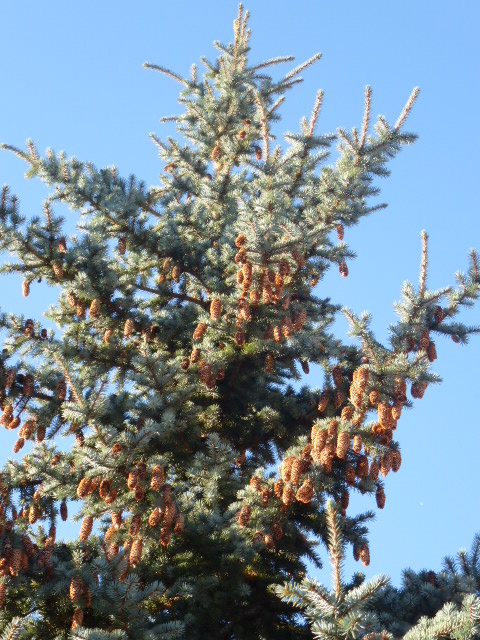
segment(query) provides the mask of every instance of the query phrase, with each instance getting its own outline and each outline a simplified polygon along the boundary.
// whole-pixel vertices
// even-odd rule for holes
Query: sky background
[[[480,126],[478,117],[480,44],[478,33],[480,3],[474,1],[416,0],[310,1],[306,0],[269,2],[252,0],[244,5],[252,12],[252,63],[280,55],[294,55],[298,64],[320,50],[324,58],[302,75],[306,81],[288,94],[277,133],[297,130],[300,117],[310,114],[318,87],[326,91],[318,131],[325,133],[361,125],[365,84],[373,88],[373,114],[383,114],[394,123],[414,86],[421,86],[421,94],[405,129],[419,134],[419,140],[391,163],[392,177],[378,182],[389,209],[374,214],[344,236],[358,256],[344,281],[335,269],[319,284],[319,293],[357,311],[372,311],[377,338],[385,341],[404,279],[418,282],[422,228],[430,234],[429,286],[435,288],[454,283],[454,272],[466,269],[468,248],[480,246],[479,201],[478,195]],[[174,133],[170,125],[159,124],[159,117],[180,113],[177,98],[180,84],[141,67],[144,61],[161,64],[185,76],[202,55],[214,59],[213,39],[230,43],[237,2],[226,0],[200,2],[141,2],[84,0],[80,3],[26,1],[21,3],[4,0],[0,5],[0,142],[21,146],[31,136],[42,154],[47,147],[102,166],[115,164],[123,175],[134,173],[148,184],[156,184],[163,167],[147,134],[153,131],[163,138]],[[387,505],[371,525],[371,563],[366,576],[387,572],[397,585],[404,567],[439,569],[442,557],[470,544],[475,532],[480,530],[478,479],[479,420],[477,395],[480,335],[465,348],[447,340],[436,340],[439,357],[434,368],[444,379],[443,385],[429,388],[413,410],[404,412],[397,431],[403,458],[402,470],[385,478]],[[46,191],[38,181],[24,181],[25,165],[11,153],[0,152],[0,184],[8,183],[20,197],[24,215],[39,215]],[[55,299],[55,290],[36,284],[27,300],[21,297],[20,279],[4,277],[0,284],[1,311],[21,312],[40,318],[43,309]],[[10,456],[15,434],[0,432],[0,464]],[[358,496],[349,511],[376,510],[374,499]],[[480,324],[480,308],[462,314],[466,324]],[[363,568],[351,560],[349,549],[346,575]],[[335,327],[340,336],[346,337],[347,324],[341,317]],[[320,379],[314,370],[306,380],[316,388]],[[315,577],[328,582],[328,563]],[[76,536],[79,523],[63,532]],[[277,67],[277,78],[292,66]]]

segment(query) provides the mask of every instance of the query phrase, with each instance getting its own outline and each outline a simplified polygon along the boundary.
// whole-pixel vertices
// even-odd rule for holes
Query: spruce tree
[[[458,288],[427,289],[427,237],[424,233],[420,285],[406,284],[389,344],[378,343],[369,327],[369,318],[345,310],[359,345],[351,346],[332,334],[331,326],[341,306],[315,288],[331,265],[345,278],[354,254],[344,241],[345,231],[382,206],[369,201],[378,193],[376,178],[388,175],[387,162],[416,137],[402,128],[419,91],[415,89],[394,125],[380,116],[371,130],[371,88],[365,92],[365,112],[360,129],[325,136],[315,132],[324,94],[318,92],[311,117],[302,121],[299,133],[285,134],[286,147],[274,143],[274,130],[286,92],[301,81],[300,74],[320,58],[318,54],[277,80],[268,74],[269,67],[293,61],[288,56],[250,66],[248,16],[240,6],[232,45],[215,44],[220,56],[200,76],[195,65],[188,79],[154,64],[145,65],[180,82],[182,112],[176,119],[180,139],[163,141],[152,134],[165,170],[159,185],[148,187],[134,176],[122,178],[115,167],[103,168],[48,150],[42,157],[31,140],[23,150],[3,144],[28,164],[27,177],[39,177],[50,189],[41,217],[23,218],[17,197],[5,186],[0,197],[0,249],[14,256],[0,271],[22,274],[25,297],[39,279],[58,289],[58,301],[44,313],[57,329],[42,327],[42,319],[2,313],[0,323],[6,335],[0,362],[1,425],[18,432],[13,458],[6,463],[1,474],[0,629],[5,637],[127,639],[179,638],[271,639],[312,638],[298,607],[277,597],[275,585],[304,577],[306,558],[321,567],[317,544],[328,540],[329,498],[339,505],[343,538],[365,565],[370,561],[366,524],[373,514],[347,514],[349,491],[375,495],[379,509],[385,505],[384,477],[401,466],[400,444],[393,438],[403,407],[410,407],[438,377],[429,369],[436,356],[434,337],[444,335],[464,344],[475,330],[456,320],[461,307],[471,305],[480,292],[477,256],[472,252],[469,273],[458,275]],[[55,522],[66,519],[77,506],[78,540],[56,540]],[[295,385],[311,362],[321,366],[326,374],[322,388]],[[77,218],[77,234],[67,236],[57,205],[66,205]],[[339,157],[330,162],[329,152],[336,141]]]

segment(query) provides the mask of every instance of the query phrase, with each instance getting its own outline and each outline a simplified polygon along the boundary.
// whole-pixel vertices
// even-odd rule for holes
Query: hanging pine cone
[[[392,417],[395,422],[399,420],[401,416],[403,405],[399,402],[395,402],[391,409],[391,411]]]
[[[345,471],[345,479],[348,485],[353,486],[355,483],[356,474],[355,469],[352,465],[347,465]]]
[[[216,381],[220,381],[224,380],[225,376],[225,370],[223,367],[219,367],[216,372],[215,377]]]
[[[376,500],[377,506],[379,509],[383,509],[385,505],[385,499],[386,501],[385,493],[383,488],[379,486],[376,491]]]
[[[80,318],[84,318],[86,313],[86,305],[82,302],[84,301],[77,301],[75,308],[76,310],[76,315]]]
[[[253,307],[258,307],[261,295],[259,291],[256,289],[252,289],[250,292],[250,300]]]
[[[289,317],[286,316],[282,319],[281,324],[281,331],[283,335],[287,340],[291,338],[293,327],[291,320]]]
[[[290,482],[295,486],[299,485],[299,481],[303,468],[303,466],[301,458],[294,458],[291,465],[290,474]]]
[[[357,468],[356,473],[357,477],[362,478],[367,477],[369,474],[369,468],[368,459],[366,455],[361,455],[363,456],[360,456],[357,462]]]
[[[310,503],[314,495],[314,486],[312,478],[306,478],[299,489],[296,494],[296,500],[305,504]]]
[[[119,237],[118,242],[118,246],[117,244],[118,251],[121,256],[125,255],[127,248],[127,243],[126,238],[122,236],[123,237]]]
[[[125,321],[124,328],[124,337],[128,339],[131,335],[135,333],[135,323],[133,319],[129,318]]]
[[[187,370],[189,367],[190,363],[190,359],[186,357],[182,359],[181,363],[181,367],[183,370]]]
[[[163,516],[163,514],[162,510],[158,507],[156,507],[151,513],[148,520],[148,523],[150,527],[154,527],[158,525],[161,520]]]
[[[382,457],[380,465],[380,472],[383,477],[385,477],[391,469],[392,467],[392,451],[388,450],[387,450]]]
[[[24,438],[18,438],[13,447],[13,451],[15,454],[19,452],[23,447],[25,442]]]
[[[352,446],[354,453],[358,454],[361,452],[363,444],[362,439],[360,434],[356,434],[355,436],[354,434]]]
[[[66,398],[67,392],[67,388],[65,380],[62,379],[57,382],[56,390],[58,399],[63,402]]]
[[[245,335],[243,331],[240,330],[235,333],[234,338],[235,342],[237,346],[242,347],[245,343]]]
[[[288,457],[283,459],[280,470],[281,472],[282,480],[285,482],[290,482],[291,472],[293,463],[295,459],[295,457],[291,456]]]
[[[349,494],[348,490],[344,490],[341,495],[340,500],[340,504],[343,510],[347,509],[349,505]]]
[[[222,304],[220,299],[216,298],[214,299],[213,299],[210,305],[210,315],[212,319],[216,321],[220,318],[222,310]]]
[[[83,542],[86,542],[90,535],[92,531],[93,525],[93,517],[87,514],[83,520],[80,531],[79,539]]]
[[[69,592],[71,602],[78,602],[83,595],[85,586],[83,581],[80,576],[74,576],[71,580]]]
[[[338,421],[336,420],[331,420],[329,424],[327,432],[329,438],[333,438],[337,435],[338,429]]]
[[[436,347],[434,342],[429,342],[429,344],[427,348],[427,356],[430,363],[434,362],[437,358],[437,354]]]
[[[261,492],[262,488],[262,482],[260,477],[256,476],[252,476],[249,483],[251,488],[256,492]]]
[[[273,371],[275,362],[274,357],[271,353],[267,353],[265,357],[264,368],[265,373],[269,373]]]
[[[104,479],[100,482],[99,489],[99,496],[103,501],[107,498],[111,491],[111,484],[109,480],[108,479]],[[78,496],[78,492],[77,490],[77,494]],[[88,489],[87,492],[88,494]]]
[[[34,389],[34,379],[32,375],[31,374],[27,374],[24,379],[23,388],[23,394],[28,397],[32,396]]]
[[[193,334],[193,339],[196,340],[201,340],[204,336],[207,330],[207,326],[204,322],[200,322],[197,326]]]
[[[52,268],[56,278],[59,281],[63,280],[64,274],[64,272],[62,264],[58,261],[54,261],[52,264]]]
[[[71,630],[75,630],[78,627],[83,625],[84,616],[84,612],[83,609],[76,609],[74,612],[72,619]]]
[[[130,564],[134,566],[139,564],[141,560],[143,548],[143,541],[140,539],[135,539],[132,544],[129,557]]]
[[[34,419],[28,419],[24,424],[19,434],[22,438],[23,436],[25,440],[29,440],[32,436],[35,429],[35,423]]]
[[[337,440],[336,453],[337,458],[341,459],[345,459],[350,445],[350,436],[348,432],[342,431],[338,436]]]
[[[22,553],[21,549],[17,548],[13,550],[12,555],[10,559],[10,574],[15,577],[19,575],[21,567],[22,559]]]
[[[262,150],[260,146],[256,145],[254,146],[256,160],[259,161],[262,159]]]
[[[434,319],[437,324],[440,324],[442,321],[444,317],[444,315],[442,307],[438,306],[436,306],[434,312]]]
[[[341,414],[341,418],[344,420],[351,420],[353,417],[354,411],[354,407],[351,405],[346,405],[342,410]]]
[[[375,482],[378,480],[380,468],[378,463],[374,460],[373,459],[370,465],[369,474],[369,475],[372,481]]]
[[[129,527],[129,535],[133,538],[135,538],[138,534],[141,528],[142,516],[141,514],[136,514],[132,515]]]
[[[237,253],[234,258],[234,262],[237,264],[245,264],[248,260],[247,254],[245,248],[241,247]],[[243,274],[243,269],[242,272]]]
[[[159,491],[165,482],[165,473],[164,469],[162,465],[156,465],[152,471],[151,484],[151,489],[155,491]]]
[[[235,242],[235,246],[239,249],[246,244],[246,236],[243,234],[239,234],[236,239]]]
[[[274,523],[272,527],[272,529],[274,540],[279,541],[283,536],[283,531],[281,525],[278,523]]]
[[[103,341],[105,344],[109,344],[112,336],[113,336],[114,332],[115,331],[111,328],[107,328],[104,333],[103,340]]]
[[[318,409],[319,413],[323,413],[326,409],[328,405],[330,397],[330,393],[328,391],[324,391],[321,395],[318,404]]]
[[[283,491],[285,485],[283,480],[284,479],[278,478],[274,484],[274,494],[279,500],[282,499]]]
[[[343,380],[343,371],[341,366],[337,364],[333,366],[332,371],[332,376],[334,383],[335,386],[338,387],[342,384]]]
[[[273,336],[274,340],[276,343],[280,343],[282,340],[282,333],[281,329],[279,325],[275,325],[273,328]]]
[[[363,399],[363,394],[362,390],[358,388],[355,384],[350,385],[349,393],[350,399],[355,408],[359,409],[362,407]]]
[[[211,159],[215,162],[219,162],[218,161],[222,155],[222,150],[220,146],[216,144],[212,151],[211,155]]]
[[[200,349],[196,348],[194,348],[191,353],[190,358],[191,363],[194,364],[198,362],[200,358],[201,354],[201,353]]]
[[[343,241],[344,237],[344,228],[343,224],[339,223],[341,224],[337,224],[336,227],[337,238],[339,241]]]
[[[21,539],[21,542],[24,549],[28,557],[31,558],[35,555],[35,549],[34,545],[32,541],[28,535],[23,535]]]
[[[428,385],[429,384],[424,381],[420,381],[422,382],[416,382],[412,384],[411,389],[411,394],[413,398],[418,399],[422,399],[424,395],[426,389]]]
[[[170,528],[174,521],[177,511],[177,510],[176,506],[174,502],[169,502],[171,503],[166,504],[165,508],[164,519],[164,526]]]
[[[295,249],[291,251],[291,254],[293,258],[297,264],[298,268],[300,269],[304,267],[306,263],[305,259],[301,253],[297,250]]]
[[[23,297],[28,297],[28,296],[30,292],[30,282],[28,281],[23,281],[22,286],[22,291]]]
[[[420,350],[426,351],[427,350],[430,343],[429,332],[427,329],[423,330],[420,336],[419,342],[419,346]]]
[[[290,295],[286,295],[282,302],[282,310],[284,311],[288,310],[291,301],[291,297]]]
[[[349,272],[347,264],[345,262],[341,262],[339,265],[339,271],[342,277],[345,278],[348,276]]]
[[[268,488],[264,488],[261,492],[261,503],[264,507],[268,506],[271,496],[271,492]]]
[[[180,280],[180,269],[178,266],[174,266],[171,273],[172,277],[172,278],[175,282],[179,282]]]
[[[183,533],[185,526],[184,516],[182,514],[178,513],[176,516],[174,524],[174,532],[176,535],[180,535]]]
[[[315,438],[313,444],[313,449],[317,451],[322,451],[325,446],[327,441],[328,435],[328,434],[327,430],[323,429],[316,431]]]
[[[100,312],[100,299],[96,298],[91,302],[90,306],[89,313],[90,318],[97,318]]]
[[[127,480],[127,485],[130,490],[133,490],[136,486],[138,484],[139,478],[138,472],[136,470],[132,470],[131,472],[130,470]]]
[[[392,471],[396,472],[400,469],[402,460],[401,456],[401,452],[398,450],[392,453]]]
[[[308,375],[310,370],[309,368],[309,364],[307,360],[301,360],[300,362],[303,373],[307,375],[307,373]]]
[[[360,558],[362,563],[366,568],[370,563],[370,553],[369,548],[367,544],[363,544],[360,548]]]
[[[24,331],[25,335],[31,338],[34,334],[34,323],[33,319],[27,319],[25,322]]]
[[[293,489],[290,485],[285,485],[282,494],[282,502],[285,507],[289,507],[291,505],[293,498],[294,494]]]
[[[339,409],[341,407],[345,400],[345,395],[342,389],[338,388],[334,391],[333,401],[334,407],[335,409]]]
[[[270,534],[265,534],[264,539],[265,547],[268,549],[273,549],[274,547],[274,539],[272,535]]]
[[[67,294],[67,300],[69,304],[72,308],[75,308],[77,304],[77,298],[74,292],[73,291],[69,291]]]
[[[62,521],[66,521],[68,518],[68,509],[67,504],[65,500],[64,499],[61,503],[60,508],[60,513]]]
[[[386,402],[380,402],[377,408],[378,416],[378,420],[380,424],[383,428],[391,428],[393,419],[392,417],[392,413],[390,405]]]
[[[145,491],[142,485],[138,484],[134,489],[134,497],[137,502],[143,501],[145,497]]]
[[[238,516],[238,521],[239,525],[243,527],[248,525],[251,515],[251,507],[248,505],[244,505],[241,509]]]
[[[6,374],[5,376],[4,383],[5,389],[8,390],[12,387],[15,381],[16,377],[16,370],[14,369],[9,369]],[[12,405],[8,405],[6,406],[10,406]]]
[[[307,316],[305,309],[301,309],[301,310],[294,314],[293,328],[297,331],[301,331],[304,326],[306,322]]]
[[[77,494],[78,498],[82,499],[86,497],[89,493],[91,485],[91,481],[89,478],[85,477],[83,478],[82,478],[77,487]]]
[[[262,299],[265,304],[269,304],[272,302],[273,292],[271,285],[268,283],[263,286],[262,291]]]
[[[206,361],[205,360],[201,360],[198,364],[198,372],[199,380],[203,383],[207,383],[211,376],[212,372],[212,368],[210,364]]]

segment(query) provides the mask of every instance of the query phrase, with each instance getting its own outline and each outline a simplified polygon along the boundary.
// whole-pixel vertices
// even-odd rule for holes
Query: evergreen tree
[[[305,557],[321,567],[317,544],[328,539],[328,498],[340,505],[343,537],[365,565],[370,561],[366,523],[373,514],[347,515],[349,490],[375,495],[379,509],[385,505],[384,476],[400,468],[402,454],[393,434],[407,399],[407,383],[415,400],[438,378],[429,369],[436,356],[434,335],[446,335],[463,344],[474,331],[455,319],[462,306],[471,305],[480,292],[476,253],[467,274],[458,276],[458,287],[432,292],[426,286],[427,238],[424,233],[420,287],[406,284],[389,345],[380,344],[369,329],[369,318],[346,311],[359,346],[348,346],[330,332],[340,306],[314,289],[332,264],[346,278],[353,253],[344,241],[344,231],[383,206],[369,202],[378,191],[373,179],[388,175],[387,162],[416,137],[402,129],[419,91],[415,89],[394,126],[380,116],[372,132],[370,124],[371,90],[367,87],[362,128],[324,136],[315,132],[323,95],[318,92],[311,117],[302,121],[299,133],[286,133],[287,148],[273,145],[273,131],[286,91],[301,81],[300,73],[319,59],[319,54],[275,81],[267,70],[292,58],[278,58],[250,66],[248,16],[240,6],[232,45],[215,44],[220,54],[215,62],[202,59],[207,71],[200,77],[195,66],[187,79],[156,65],[145,65],[180,81],[183,113],[175,118],[181,139],[155,140],[165,169],[160,185],[148,187],[134,176],[124,179],[114,167],[102,169],[49,149],[43,158],[30,140],[25,151],[4,144],[28,164],[28,177],[39,177],[50,189],[40,217],[23,218],[17,197],[5,187],[0,197],[0,249],[16,257],[1,272],[22,274],[24,296],[39,278],[58,289],[58,300],[44,315],[58,327],[50,332],[36,319],[2,313],[0,323],[6,335],[0,362],[1,425],[19,432],[13,453],[28,449],[6,463],[1,474],[0,630],[8,637],[116,639],[190,638],[283,639],[312,637],[295,606],[278,598],[273,587],[286,579],[299,581],[305,573]],[[78,502],[79,538],[74,541],[56,541],[55,522],[68,519],[73,501]],[[314,362],[326,371],[323,388],[293,386]],[[66,237],[63,219],[54,212],[58,204],[66,205],[78,217],[77,234]],[[338,141],[338,159],[326,164],[333,141]]]
[[[275,589],[277,593],[285,602],[291,602],[304,609],[315,639],[322,640],[342,640],[362,638],[366,640],[393,640],[391,625],[385,625],[385,616],[393,624],[395,637],[401,637],[405,640],[429,640],[448,639],[467,640],[480,637],[480,599],[471,590],[472,584],[461,583],[458,578],[453,582],[444,578],[442,592],[445,605],[428,612],[432,615],[422,615],[422,601],[435,601],[435,594],[418,589],[412,593],[411,587],[415,582],[410,575],[407,579],[405,588],[399,591],[391,587],[387,576],[379,576],[364,584],[362,574],[356,574],[351,584],[344,584],[342,574],[345,545],[342,535],[342,523],[331,501],[326,507],[329,541],[328,546],[332,566],[333,590],[329,591],[314,580],[304,579],[301,584],[289,583]],[[407,610],[409,615],[416,619],[407,624],[403,610]],[[463,590],[463,596],[453,603],[454,595]],[[475,566],[469,557],[469,576]],[[478,553],[478,536],[474,544],[474,554]],[[446,596],[447,584],[451,588]],[[461,552],[458,557],[467,558]]]

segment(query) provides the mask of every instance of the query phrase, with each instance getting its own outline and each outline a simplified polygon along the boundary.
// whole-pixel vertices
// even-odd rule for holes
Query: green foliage
[[[200,78],[195,66],[188,80],[158,65],[145,65],[181,82],[178,140],[153,137],[165,170],[158,185],[148,187],[134,176],[123,178],[115,167],[101,168],[49,149],[43,157],[29,140],[25,151],[3,144],[28,164],[27,177],[37,177],[50,189],[41,216],[24,218],[17,198],[6,186],[0,195],[0,249],[14,257],[0,267],[1,274],[22,274],[24,296],[41,280],[58,289],[58,300],[43,313],[57,328],[47,332],[40,320],[2,312],[0,322],[5,338],[0,360],[1,423],[11,431],[21,427],[12,458],[1,473],[0,572],[7,591],[0,615],[1,632],[14,633],[12,619],[22,619],[19,638],[177,638],[274,639],[311,638],[312,632],[300,614],[304,604],[317,634],[337,625],[340,638],[375,632],[379,616],[364,607],[387,588],[385,578],[347,589],[340,576],[344,541],[362,552],[362,562],[368,563],[367,526],[372,513],[346,514],[349,491],[375,495],[381,508],[385,475],[400,468],[400,445],[392,436],[407,398],[407,382],[413,399],[421,398],[428,384],[439,380],[429,367],[435,358],[434,334],[448,335],[460,343],[479,330],[457,321],[456,313],[479,298],[480,282],[475,252],[467,275],[458,275],[458,287],[432,292],[426,287],[427,239],[425,234],[419,289],[406,284],[389,345],[380,345],[370,330],[368,316],[357,317],[345,309],[360,344],[351,347],[330,331],[341,304],[319,294],[316,285],[332,265],[345,277],[354,252],[344,240],[344,231],[384,206],[370,200],[378,194],[377,178],[388,175],[388,161],[416,137],[402,129],[419,91],[414,91],[394,126],[380,116],[371,128],[371,89],[367,87],[361,129],[321,135],[316,130],[323,94],[318,92],[311,117],[277,144],[273,133],[286,92],[301,81],[300,73],[319,59],[319,54],[276,80],[265,71],[292,58],[281,58],[250,65],[248,16],[240,6],[232,45],[214,44],[220,54]],[[278,599],[272,587],[287,579],[293,586],[305,576],[306,557],[321,567],[320,543],[329,544],[335,563],[333,594],[311,580],[292,590],[290,601]],[[68,542],[56,540],[55,522],[77,501],[80,539]],[[312,362],[325,373],[322,389],[294,386]],[[54,210],[64,204],[76,221],[76,233],[67,237],[64,221]],[[336,159],[328,155],[336,142]]]

